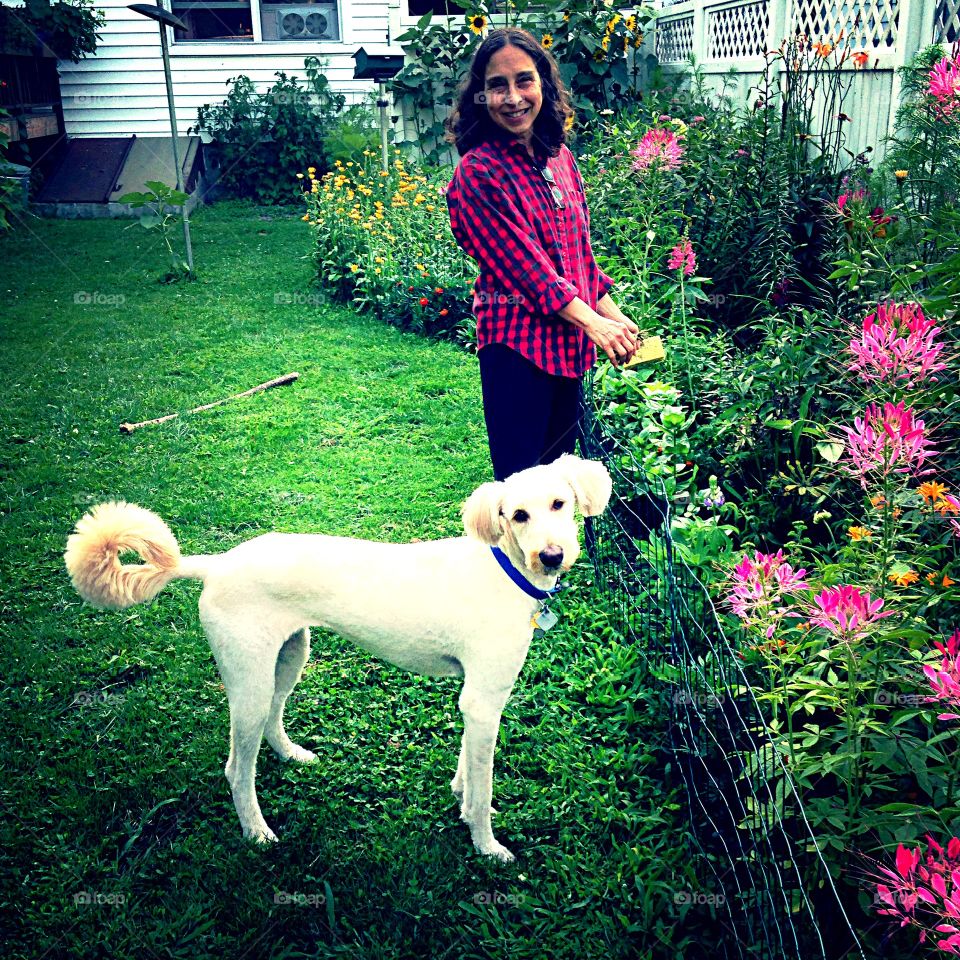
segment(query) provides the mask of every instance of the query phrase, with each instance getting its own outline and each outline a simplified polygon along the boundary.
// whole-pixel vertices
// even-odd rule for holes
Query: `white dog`
[[[482,484],[464,504],[463,519],[467,537],[401,545],[309,534],[265,533],[222,554],[182,557],[173,534],[158,516],[140,507],[120,502],[100,504],[82,518],[68,541],[65,561],[74,585],[84,599],[101,608],[121,609],[152,598],[173,578],[190,578],[204,581],[198,609],[230,703],[230,754],[225,769],[244,835],[262,842],[277,839],[261,813],[255,790],[256,760],[263,736],[281,758],[309,764],[317,756],[289,739],[283,725],[284,706],[309,656],[309,625],[328,627],[373,654],[407,670],[427,675],[464,677],[459,706],[464,718],[464,734],[452,787],[479,852],[510,862],[514,856],[494,838],[491,826],[493,757],[502,711],[526,657],[543,600],[580,553],[574,505],[587,517],[603,512],[611,495],[611,480],[604,465],[567,455],[552,464],[527,469],[501,482]],[[133,550],[145,561],[143,565],[120,565],[119,553]]]

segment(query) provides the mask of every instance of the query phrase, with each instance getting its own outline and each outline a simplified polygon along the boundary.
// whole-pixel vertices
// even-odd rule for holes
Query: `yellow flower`
[[[350,263],[349,268],[353,274],[354,273],[358,272],[359,268],[360,267],[356,264],[351,264]]]
[[[864,539],[868,539],[872,538],[872,532],[867,528],[860,526],[851,526],[848,530],[848,534],[853,542],[857,542]]]
[[[436,209],[435,205],[431,204],[427,204],[426,203],[425,208],[428,212],[432,212]]]
[[[315,174],[316,172],[316,167],[310,165],[307,169],[308,174]]]
[[[908,170],[904,169],[900,169],[893,171],[897,181],[902,182],[907,179],[908,175]]]
[[[617,13],[608,22],[606,26],[606,34],[612,34],[618,23],[622,18],[621,14]]]
[[[919,576],[915,571],[909,570],[901,574],[894,573],[888,574],[888,579],[898,586],[906,587],[919,580]]]
[[[637,20],[635,15],[632,14],[626,18],[625,25],[626,29],[632,33],[635,29],[637,24]]]
[[[642,45],[644,41],[644,36],[641,32],[632,40],[632,45],[635,49],[639,49]]]
[[[568,11],[563,14],[563,19],[565,22],[569,22],[571,15]]]
[[[478,35],[482,32],[486,25],[486,21],[485,17],[479,14],[467,15],[467,23],[471,31]]]
[[[574,115],[570,113],[567,117],[564,122],[564,129],[567,133],[571,130],[574,125]]]
[[[918,493],[927,500],[932,501],[940,499],[947,491],[946,486],[935,481],[929,481],[921,484],[918,489]]]
[[[304,179],[304,174],[299,172],[296,174],[296,178],[299,179]]]
[[[594,52],[593,59],[598,62],[602,62],[606,59],[606,55],[604,50],[602,47],[598,47]]]
[[[600,45],[604,51],[608,50],[610,42],[610,38],[609,34],[604,36],[601,40]]]
[[[376,256],[374,259],[375,263],[381,264],[385,262],[384,258],[380,256]]]
[[[550,49],[553,45],[553,38],[551,34],[544,34],[541,39],[541,45],[546,49]]]
[[[310,219],[310,217],[308,213],[301,218],[304,221],[309,221]]]

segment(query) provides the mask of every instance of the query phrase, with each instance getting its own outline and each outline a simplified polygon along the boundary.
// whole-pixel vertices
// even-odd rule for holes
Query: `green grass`
[[[0,627],[3,641],[2,932],[9,957],[674,957],[671,870],[678,868],[672,809],[657,773],[655,699],[637,683],[636,650],[607,627],[585,568],[568,591],[562,625],[535,644],[504,718],[495,769],[496,833],[519,857],[513,866],[494,864],[475,854],[449,788],[460,737],[456,681],[414,677],[375,660],[332,636],[316,635],[312,660],[287,709],[287,730],[321,757],[314,767],[284,766],[264,747],[258,767],[259,802],[282,842],[266,851],[243,843],[223,772],[228,734],[227,703],[197,619],[198,585],[177,581],[152,604],[110,614],[82,605],[69,584],[61,559],[67,534],[87,506],[112,497],[153,508],[170,523],[185,552],[217,552],[266,530],[310,531],[393,540],[458,535],[460,503],[475,485],[490,478],[475,359],[453,346],[429,342],[311,299],[307,232],[295,214],[226,204],[196,214],[193,233],[199,282],[166,286],[155,281],[166,266],[155,238],[120,222],[34,221],[0,243],[3,264],[2,374],[6,393],[0,442]],[[296,369],[297,383],[123,436],[117,426],[206,403]],[[78,906],[83,890],[107,902]],[[308,902],[276,903],[283,892]]]

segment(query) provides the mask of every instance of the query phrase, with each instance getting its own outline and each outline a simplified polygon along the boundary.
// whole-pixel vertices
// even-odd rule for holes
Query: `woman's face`
[[[487,64],[484,90],[487,110],[491,119],[496,125],[518,137],[529,146],[531,141],[534,122],[542,106],[542,90],[540,78],[534,62],[529,55],[517,47],[508,45],[496,52]]]

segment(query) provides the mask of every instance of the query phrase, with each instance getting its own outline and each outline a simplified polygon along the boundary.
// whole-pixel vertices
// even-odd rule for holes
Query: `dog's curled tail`
[[[67,569],[75,588],[84,600],[101,609],[121,609],[153,599],[171,579],[180,577],[203,578],[203,557],[182,558],[176,539],[162,519],[152,512],[136,505],[118,501],[99,504],[83,516],[68,539],[64,557]],[[120,553],[134,551],[144,560],[143,564],[120,564]]]

